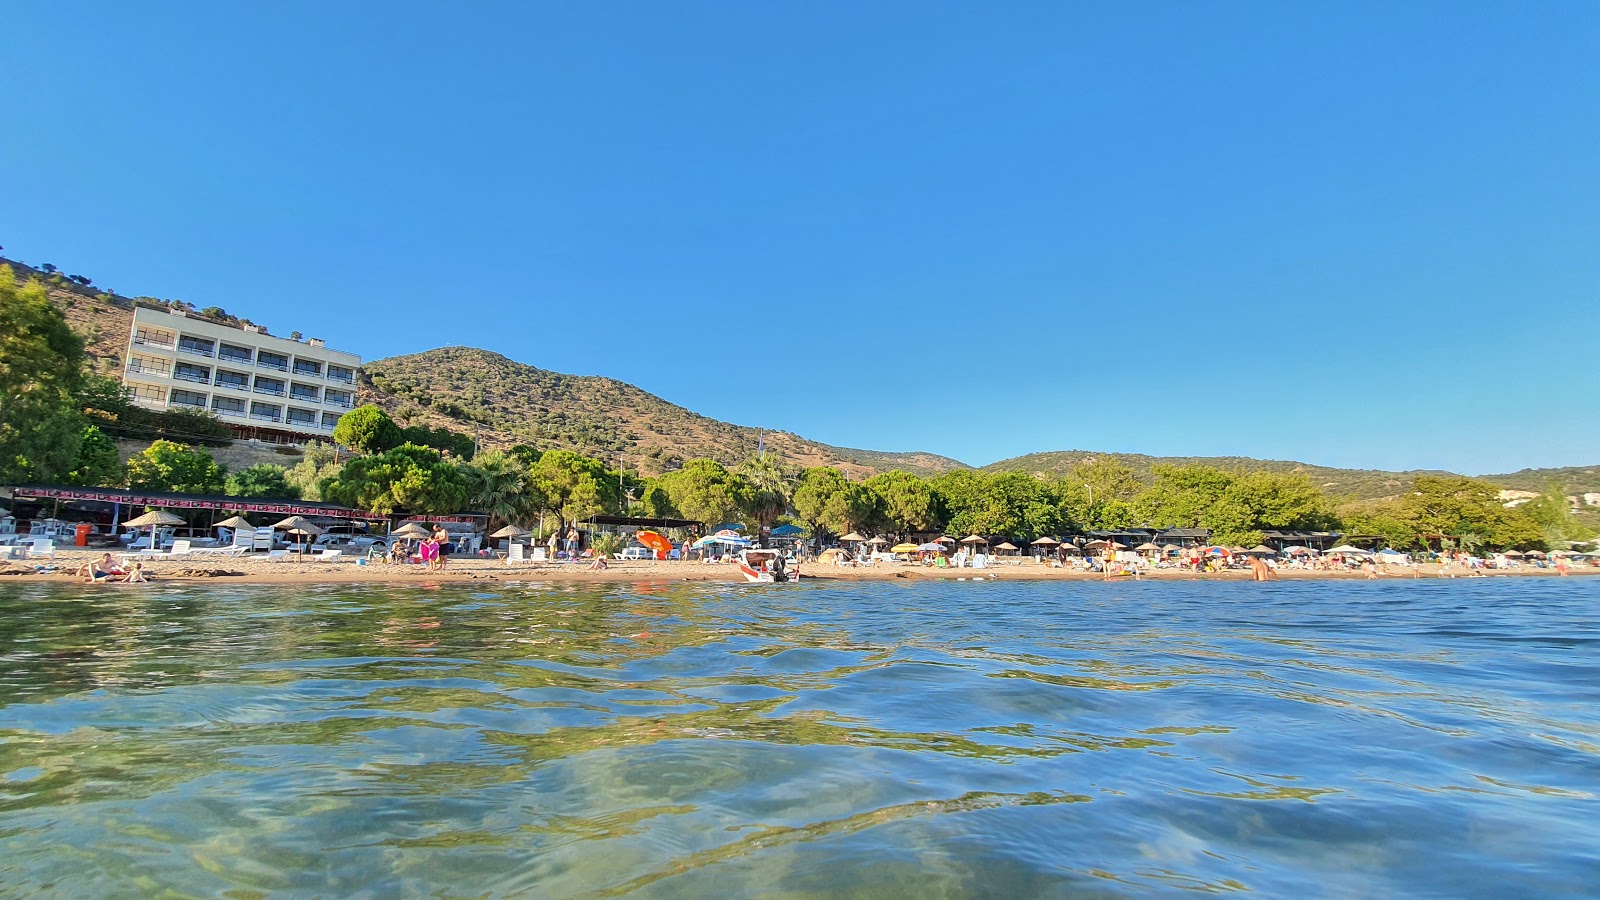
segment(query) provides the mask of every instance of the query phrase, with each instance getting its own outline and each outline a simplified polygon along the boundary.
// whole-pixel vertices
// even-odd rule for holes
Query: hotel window
[[[325,402],[330,405],[334,405],[349,408],[353,407],[353,400],[351,392],[329,389],[325,391]]]
[[[284,382],[280,379],[257,376],[254,383],[254,392],[259,393],[280,396],[285,395]]]
[[[246,414],[246,405],[242,400],[217,396],[212,399],[212,408],[216,413],[238,415],[242,416]]]
[[[165,360],[139,357],[135,356],[130,359],[126,370],[131,373],[164,377],[169,377],[171,371],[170,364]]]
[[[295,383],[290,386],[290,397],[293,399],[315,403],[320,402],[320,393],[318,388]]]
[[[281,408],[276,405],[252,402],[250,408],[250,418],[254,419],[277,422],[281,420]]]
[[[198,366],[181,362],[176,365],[173,375],[176,379],[203,384],[209,384],[211,377],[211,370],[207,367]]]
[[[175,334],[170,331],[146,327],[140,327],[135,330],[134,343],[138,345],[146,345],[170,349],[174,346]]]
[[[293,365],[293,373],[299,375],[305,375],[315,377],[320,377],[322,373],[321,364],[313,360],[307,360],[296,358]]]
[[[245,391],[250,390],[250,378],[248,374],[229,371],[219,369],[216,373],[214,385],[234,390]]]
[[[250,365],[253,361],[253,353],[250,348],[226,343],[221,343],[218,349],[218,358],[225,361],[235,362]]]
[[[196,407],[203,409],[208,406],[209,398],[207,394],[180,389],[172,389],[169,404]]]
[[[349,384],[353,384],[355,380],[355,374],[353,369],[346,367],[334,365],[330,364],[327,368],[327,376],[328,380],[337,381]]]
[[[326,429],[336,428],[340,415],[335,413],[323,412],[321,419],[321,426]]]
[[[257,367],[270,368],[284,371],[288,371],[288,356],[263,350],[257,353]]]
[[[178,351],[210,357],[214,356],[215,342],[210,340],[183,335],[178,339]]]
[[[132,399],[162,403],[167,401],[167,392],[165,388],[145,385],[130,385],[129,390]]]
[[[313,426],[317,423],[316,414],[309,410],[305,410],[292,407],[288,409],[287,420],[290,424]]]

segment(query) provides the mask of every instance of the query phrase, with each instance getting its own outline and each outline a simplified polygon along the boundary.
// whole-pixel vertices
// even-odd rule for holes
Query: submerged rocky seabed
[[[231,586],[162,584],[110,593],[65,585],[0,584],[0,892],[22,894],[538,895],[1021,896],[1075,892],[1112,895],[1170,888],[1325,894],[1588,895],[1600,848],[1599,580],[1495,580],[1274,583],[842,583],[807,585],[587,584]]]

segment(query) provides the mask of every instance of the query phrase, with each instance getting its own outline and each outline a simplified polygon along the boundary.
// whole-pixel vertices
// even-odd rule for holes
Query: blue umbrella
[[[743,524],[735,522],[725,522],[715,526],[710,530],[714,532],[726,530],[737,531],[742,531],[746,529]]]
[[[797,536],[803,534],[803,529],[795,525],[789,524],[785,524],[772,529],[771,535],[777,537]]]

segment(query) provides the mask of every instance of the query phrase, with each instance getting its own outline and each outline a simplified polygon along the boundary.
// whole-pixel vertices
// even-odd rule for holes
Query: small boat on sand
[[[798,569],[788,570],[786,559],[781,551],[769,549],[746,549],[739,552],[737,557],[739,568],[749,583],[779,583],[798,580],[802,577]]]

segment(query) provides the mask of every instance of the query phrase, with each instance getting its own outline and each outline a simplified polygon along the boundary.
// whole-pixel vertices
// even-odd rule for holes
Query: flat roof
[[[180,509],[204,509],[268,513],[285,515],[322,516],[353,519],[384,519],[388,517],[329,503],[306,501],[158,492],[144,490],[50,485],[18,485],[6,489],[13,497],[77,501],[95,501]]]

